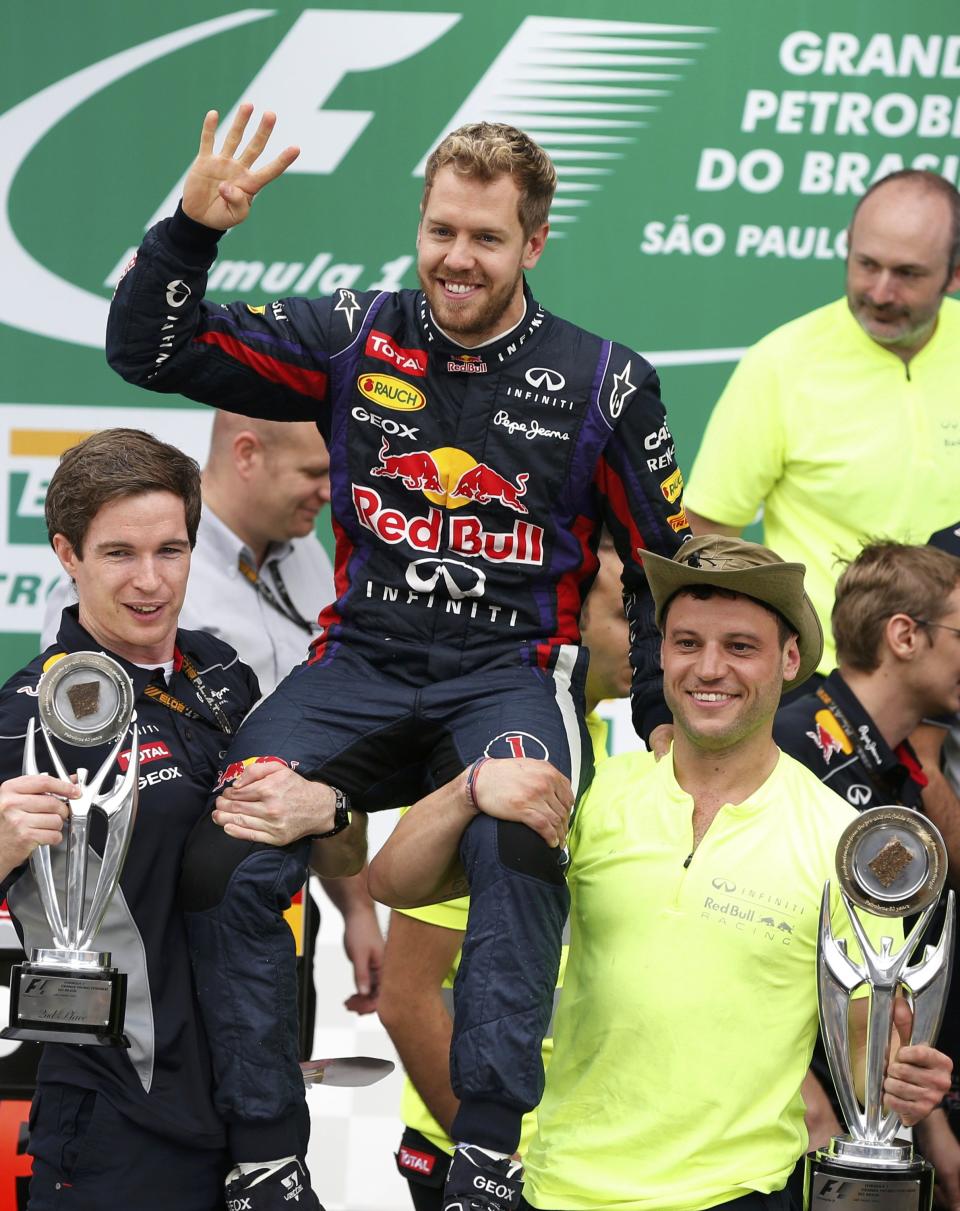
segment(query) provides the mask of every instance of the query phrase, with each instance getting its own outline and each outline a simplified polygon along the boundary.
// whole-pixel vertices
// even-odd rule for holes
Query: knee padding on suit
[[[221,903],[236,867],[256,848],[254,843],[230,837],[207,815],[195,826],[185,847],[179,891],[181,907],[186,912],[202,912],[214,908]]]
[[[497,840],[499,860],[507,869],[555,885],[563,885],[565,881],[564,870],[562,863],[563,849],[552,847],[530,828],[518,822],[497,820]]]

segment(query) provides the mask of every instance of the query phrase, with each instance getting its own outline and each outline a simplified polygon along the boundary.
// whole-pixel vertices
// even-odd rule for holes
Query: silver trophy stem
[[[99,928],[112,896],[119,882],[120,874],[132,836],[136,815],[139,774],[139,736],[136,712],[132,717],[130,758],[125,775],[117,778],[112,791],[97,801],[96,807],[107,819],[108,830],[97,883],[85,918],[83,931],[78,941],[78,950],[88,950]],[[105,764],[102,771],[104,775],[109,767]]]
[[[80,950],[78,942],[81,931],[86,892],[87,861],[90,801],[86,796],[85,782],[87,770],[77,769],[77,785],[85,792],[81,797],[70,802],[70,815],[67,830],[66,917],[68,944],[71,950]]]
[[[51,930],[54,946],[60,949],[67,949],[67,936],[54,884],[49,846],[43,845],[36,848],[30,858],[30,868],[35,880],[44,913]],[[23,774],[33,774],[38,772],[36,760],[35,729],[35,720],[29,719],[24,751]],[[60,765],[58,758],[54,766]],[[58,775],[64,777],[58,768]]]

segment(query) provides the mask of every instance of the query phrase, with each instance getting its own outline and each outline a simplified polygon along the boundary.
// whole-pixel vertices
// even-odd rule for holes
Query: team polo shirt
[[[836,886],[834,858],[839,835],[856,813],[800,764],[782,752],[771,776],[744,803],[722,807],[691,858],[693,801],[677,784],[670,756],[657,763],[650,753],[631,753],[605,762],[578,811],[571,836],[571,944],[537,1134],[526,1155],[525,1197],[534,1207],[580,1211],[589,1207],[633,1211],[682,1211],[710,1207],[751,1192],[781,1189],[807,1143],[800,1089],[817,1033],[816,957],[819,910],[825,881],[830,879],[832,928],[860,959]],[[877,948],[882,933],[903,941],[899,922],[866,919],[867,932]]]
[[[411,1080],[406,1077],[401,1102],[401,1117],[404,1124],[418,1131],[439,1149],[452,1155],[455,1146],[424,1103]],[[415,909],[402,910],[404,915],[437,927],[462,932],[466,931],[470,897],[462,897],[450,901]],[[586,716],[585,722],[592,742],[595,767],[607,759],[608,723],[594,712]],[[518,1150],[523,1155],[536,1129],[536,1112],[532,1111],[524,1116]],[[459,949],[442,984],[446,1001],[452,1014],[452,991],[461,956]],[[562,987],[568,948],[565,932],[558,983],[558,988]],[[542,1054],[545,1068],[549,1063],[553,1048],[552,1036],[543,1041]]]
[[[823,625],[825,641],[821,672],[828,673],[837,663],[829,622],[839,568],[835,557],[854,558],[866,538],[881,536],[909,543],[925,543],[932,532],[956,521],[960,458],[958,383],[960,379],[960,301],[944,299],[934,337],[907,365],[865,334],[842,299],[783,325],[748,351],[732,375],[710,418],[684,494],[687,506],[700,515],[725,525],[746,526],[763,504],[763,541],[785,559],[806,564],[805,586]]]

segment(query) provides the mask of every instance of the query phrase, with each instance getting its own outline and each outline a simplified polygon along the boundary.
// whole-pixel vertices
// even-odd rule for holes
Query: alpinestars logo
[[[361,308],[353,292],[347,289],[342,288],[339,293],[339,299],[333,310],[335,312],[344,314],[348,329],[352,335],[353,327],[354,317]]]
[[[628,362],[622,372],[614,375],[614,384],[611,392],[609,404],[610,414],[614,420],[619,416],[625,403],[637,389],[630,379],[630,373],[633,362]]]

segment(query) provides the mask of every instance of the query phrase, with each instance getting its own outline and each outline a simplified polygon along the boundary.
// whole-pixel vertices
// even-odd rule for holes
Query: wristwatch
[[[330,787],[335,796],[334,824],[330,829],[324,832],[312,835],[310,839],[314,841],[330,838],[347,828],[351,821],[349,796],[343,791],[335,787]]]

